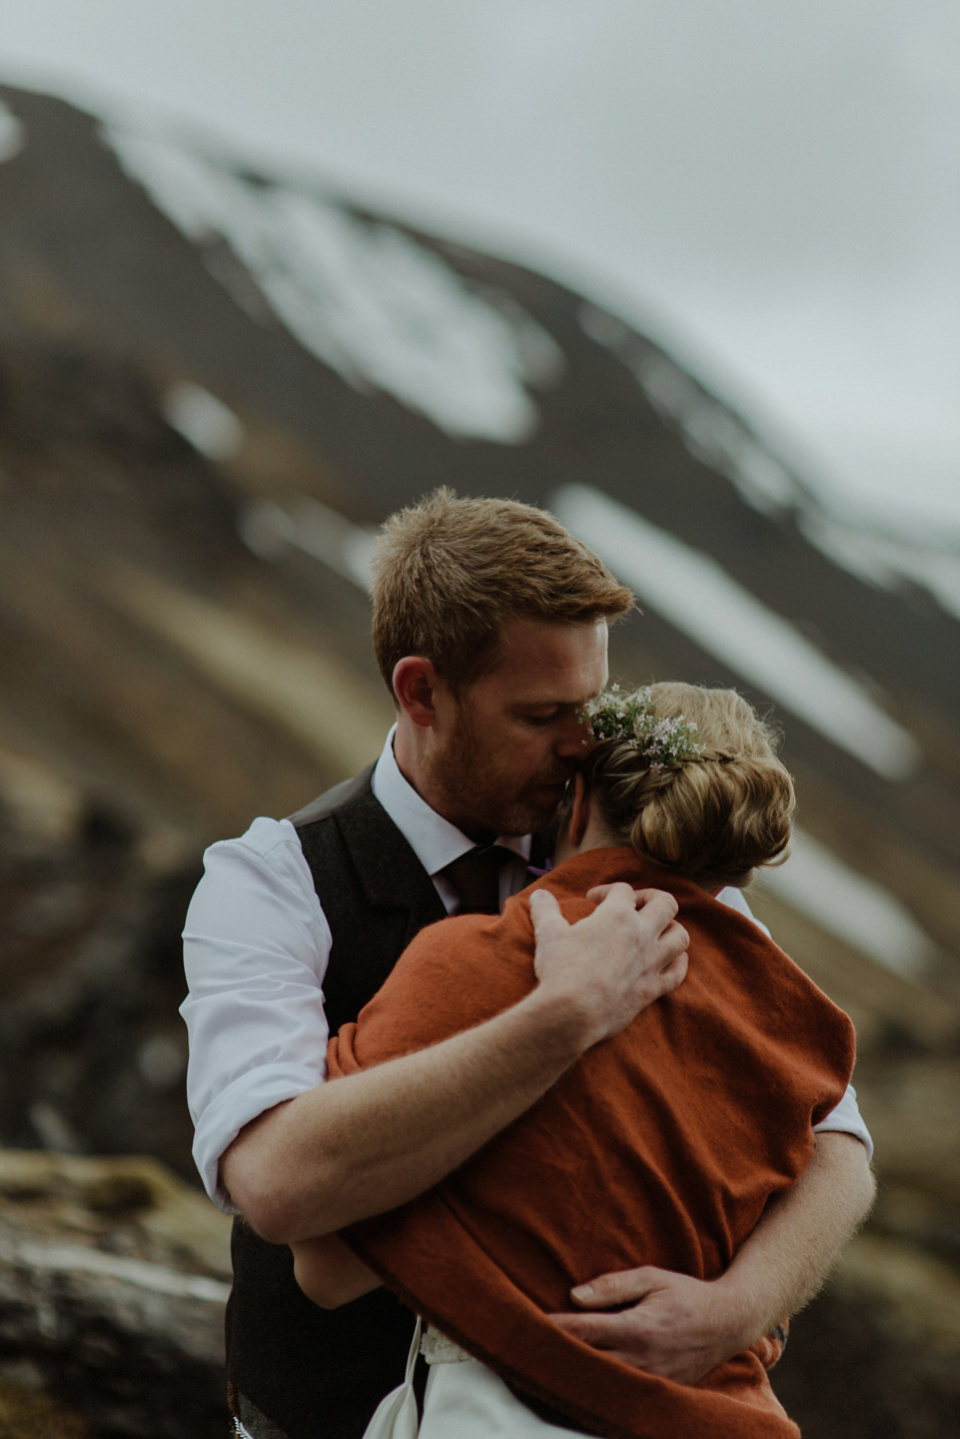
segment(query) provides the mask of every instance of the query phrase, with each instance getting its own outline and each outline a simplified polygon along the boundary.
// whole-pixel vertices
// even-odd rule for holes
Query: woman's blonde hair
[[[441,488],[386,520],[373,555],[373,642],[380,670],[390,692],[395,664],[406,655],[426,656],[455,694],[495,666],[503,627],[508,620],[519,618],[564,623],[610,622],[633,607],[632,592],[617,582],[595,554],[547,512],[519,502],[482,497],[457,497],[451,489]]]
[[[733,690],[704,688],[674,681],[649,686],[649,708],[655,720],[682,720],[695,730],[700,752],[674,763],[656,763],[636,742],[619,738],[599,739],[583,766],[592,792],[611,831],[645,858],[703,884],[745,886],[756,867],[781,863],[788,855],[796,803],[792,778],[776,754],[780,733]]]

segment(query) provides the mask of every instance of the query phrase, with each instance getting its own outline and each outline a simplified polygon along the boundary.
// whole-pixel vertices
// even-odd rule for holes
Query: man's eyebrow
[[[580,701],[553,699],[530,699],[517,701],[512,708],[517,712],[527,712],[537,710],[551,710],[556,711],[579,710],[584,702]]]

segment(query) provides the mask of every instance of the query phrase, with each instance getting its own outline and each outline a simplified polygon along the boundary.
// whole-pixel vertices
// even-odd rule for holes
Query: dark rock
[[[148,1439],[152,1436],[222,1439],[227,1424],[222,1350],[223,1312],[229,1272],[228,1223],[210,1204],[152,1161],[83,1159],[0,1151],[0,1399],[0,1420],[7,1405],[9,1427],[0,1431],[18,1439],[48,1433],[52,1439]]]

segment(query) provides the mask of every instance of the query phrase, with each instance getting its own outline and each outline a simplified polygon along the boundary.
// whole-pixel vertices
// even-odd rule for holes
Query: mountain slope
[[[0,873],[4,1056],[0,1113],[8,1141],[81,1149],[144,1146],[189,1173],[177,952],[180,919],[203,845],[263,812],[283,815],[375,754],[392,712],[370,655],[363,561],[375,526],[394,509],[437,483],[546,504],[599,551],[637,592],[642,611],[612,633],[612,669],[627,684],[668,676],[735,684],[781,719],[801,799],[801,831],[793,860],[756,894],[779,939],[858,1020],[863,1107],[881,1136],[886,1185],[877,1226],[952,1261],[960,1250],[957,1111],[940,1101],[955,1092],[960,1021],[960,758],[960,551],[949,539],[883,534],[845,523],[817,502],[790,461],[661,344],[544,276],[359,208],[313,184],[261,175],[190,143],[120,131],[55,99],[0,86]]]

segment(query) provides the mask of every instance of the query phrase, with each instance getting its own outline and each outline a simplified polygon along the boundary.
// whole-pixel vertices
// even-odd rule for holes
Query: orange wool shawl
[[[594,908],[583,896],[592,885],[615,879],[672,890],[690,937],[688,977],[676,992],[646,1008],[621,1034],[589,1050],[534,1107],[433,1190],[403,1207],[354,1227],[344,1237],[404,1301],[516,1387],[588,1431],[617,1439],[667,1439],[703,1433],[733,1439],[783,1439],[800,1434],[769,1388],[762,1345],[719,1366],[694,1387],[645,1374],[562,1333],[546,1316],[571,1308],[569,1288],[601,1273],[650,1264],[710,1280],[725,1270],[773,1196],[790,1187],[810,1160],[814,1124],[838,1103],[853,1070],[854,1038],[849,1020],[758,927],[688,882],[645,867],[631,849],[585,851],[537,882],[555,894],[568,921],[580,920]],[[510,901],[501,917],[462,916],[434,924],[415,938],[376,997],[329,1044],[330,1076],[346,1074],[428,1045],[481,1022],[521,1000],[535,985],[528,889]]]

